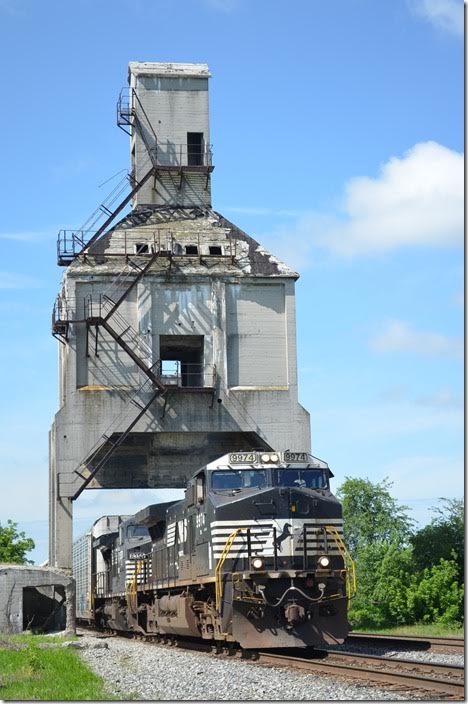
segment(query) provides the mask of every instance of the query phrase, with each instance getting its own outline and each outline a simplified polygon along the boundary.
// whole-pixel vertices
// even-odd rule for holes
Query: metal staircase
[[[115,301],[107,294],[101,295],[96,301],[91,295],[84,300],[82,320],[76,317],[76,307],[62,297],[58,297],[53,314],[53,334],[65,344],[68,339],[69,325],[82,323],[86,324],[86,348],[89,356],[89,331],[93,326],[95,331],[95,347],[97,355],[99,332],[101,328],[119,345],[146,377],[143,385],[130,395],[129,401],[124,408],[124,413],[131,404],[137,408],[137,413],[131,417],[123,431],[113,440],[113,435],[121,423],[121,417],[102,435],[80,463],[75,472],[83,481],[73,496],[75,500],[91,481],[100,469],[122,444],[138,422],[147,413],[157,397],[165,395],[167,389],[160,379],[160,363],[148,364],[143,357],[151,360],[152,350],[142,339],[141,335],[129,325],[119,311],[120,306],[132,290],[148,271],[157,255],[155,253],[142,268],[137,262],[132,262],[134,272],[131,279]],[[121,273],[113,281],[109,290],[117,291],[122,278]],[[151,396],[145,400],[140,399],[143,393]]]
[[[151,166],[139,182],[133,176],[127,175],[123,181],[125,186],[117,192],[121,195],[128,187],[130,181],[131,190],[112,211],[116,196],[113,191],[108,198],[109,202],[104,201],[92,214],[81,229],[73,231],[60,230],[57,242],[57,262],[59,266],[68,266],[78,257],[86,252],[106,231],[117,216],[131,201],[136,194],[155,172],[154,166]],[[97,230],[92,229],[104,215],[105,220]]]
[[[99,471],[108,461],[116,451],[124,442],[135,426],[151,407],[156,399],[164,393],[160,388],[155,389],[146,378],[142,385],[130,395],[127,403],[118,416],[98,439],[90,449],[74,471],[82,481],[72,497],[74,501],[90,483]],[[131,413],[133,406],[137,409],[136,415]],[[118,429],[123,425],[125,420],[126,424],[123,431]]]

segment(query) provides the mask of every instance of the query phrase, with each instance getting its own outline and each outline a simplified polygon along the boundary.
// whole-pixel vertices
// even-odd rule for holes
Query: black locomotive
[[[355,590],[354,566],[342,538],[341,506],[329,489],[329,478],[333,476],[326,464],[306,453],[286,452],[235,452],[224,456],[197,471],[188,484],[183,501],[150,505],[132,517],[105,516],[97,521],[90,532],[75,544],[75,574],[77,581],[78,616],[91,619],[103,627],[152,635],[192,636],[219,642],[236,642],[246,649],[278,647],[319,646],[325,643],[342,643],[348,632],[347,605]]]

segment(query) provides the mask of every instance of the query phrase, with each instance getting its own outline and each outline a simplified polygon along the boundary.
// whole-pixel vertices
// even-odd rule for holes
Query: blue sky
[[[301,403],[311,412],[313,453],[330,462],[337,487],[345,476],[391,477],[396,497],[411,507],[415,519],[424,524],[439,496],[460,497],[463,491],[463,7],[461,0],[295,0],[290,4],[268,0],[56,0],[0,0],[0,43],[3,96],[1,135],[3,209],[0,227],[0,309],[3,321],[0,354],[3,368],[0,449],[3,492],[0,496],[0,523],[12,517],[36,540],[35,560],[47,558],[47,433],[57,405],[57,344],[50,334],[50,313],[62,272],[55,264],[56,231],[80,226],[113,185],[102,183],[129,165],[127,137],[115,126],[115,101],[126,80],[128,60],[208,63],[213,75],[210,85],[211,130],[214,153],[213,206],[302,273],[296,290]],[[74,506],[78,534],[104,512],[129,512],[155,500],[162,492],[100,492],[87,492]]]

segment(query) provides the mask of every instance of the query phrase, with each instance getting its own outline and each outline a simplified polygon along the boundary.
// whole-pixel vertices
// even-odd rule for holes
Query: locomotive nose
[[[316,513],[318,505],[318,499],[311,496],[308,496],[294,489],[289,489],[289,513],[292,518],[304,516],[314,517]]]
[[[305,620],[306,614],[305,609],[300,605],[294,602],[287,604],[284,609],[284,615],[288,625],[287,624],[286,628],[291,629],[295,626],[301,623]]]

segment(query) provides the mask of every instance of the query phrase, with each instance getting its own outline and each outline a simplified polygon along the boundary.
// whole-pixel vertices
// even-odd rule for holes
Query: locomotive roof
[[[132,517],[135,523],[141,524],[150,527],[165,519],[166,517],[166,512],[169,507],[178,502],[178,500],[172,501],[156,504],[152,504],[142,509]]]

